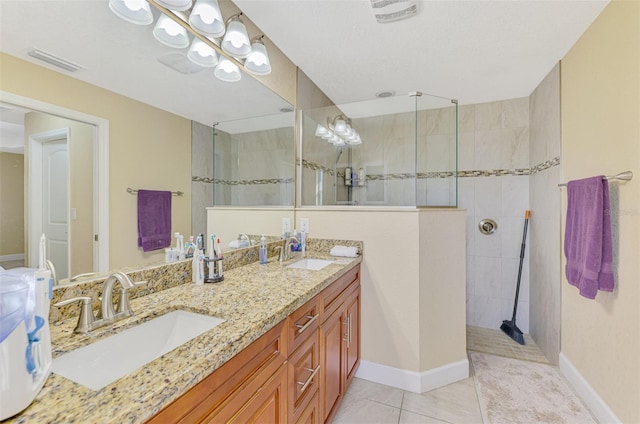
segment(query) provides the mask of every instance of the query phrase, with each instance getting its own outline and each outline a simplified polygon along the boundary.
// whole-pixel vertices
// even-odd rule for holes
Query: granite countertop
[[[135,315],[112,325],[97,329],[86,335],[72,333],[78,318],[67,319],[51,326],[54,358],[66,352],[86,345],[173,310],[185,310],[223,318],[227,321],[100,390],[95,391],[52,373],[42,390],[31,405],[20,414],[7,421],[14,423],[92,423],[97,422],[142,423],[180,396],[305,303],[331,283],[361,262],[361,258],[335,258],[309,251],[306,257],[332,259],[336,262],[318,271],[285,268],[273,257],[266,266],[253,263],[225,272],[225,279],[222,283],[199,286],[188,283],[134,299],[130,303]]]

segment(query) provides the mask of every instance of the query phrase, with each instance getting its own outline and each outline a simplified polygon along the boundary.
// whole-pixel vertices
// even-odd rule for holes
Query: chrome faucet
[[[249,236],[245,233],[240,233],[237,238],[239,246],[242,247],[250,247],[254,245],[255,244],[254,240],[251,240]],[[246,240],[247,243],[246,246],[243,246],[243,240]]]
[[[290,237],[285,238],[284,246],[281,247],[279,257],[279,262],[281,263],[290,259],[291,245],[292,241],[296,240],[296,242],[300,243],[298,239],[294,236],[290,236]]]
[[[130,308],[128,294],[129,289],[147,284],[147,281],[132,282],[128,276],[122,272],[114,272],[103,282],[103,291],[101,301],[101,309],[96,317],[93,312],[92,305],[92,298],[84,296],[68,299],[57,303],[52,306],[60,307],[78,301],[82,301],[82,308],[79,316],[78,323],[74,331],[78,333],[86,333],[94,329],[104,326],[133,315],[132,311]],[[118,281],[121,286],[117,312],[113,304],[113,287]]]
[[[133,288],[134,284],[127,275],[121,272],[115,272],[106,279],[103,284],[103,291],[102,295],[100,317],[105,320],[113,320],[113,321],[130,316],[132,313],[128,305],[128,295],[127,290]],[[115,311],[112,298],[113,294],[113,288],[116,282],[120,283],[122,287],[120,291],[119,310],[117,314]]]

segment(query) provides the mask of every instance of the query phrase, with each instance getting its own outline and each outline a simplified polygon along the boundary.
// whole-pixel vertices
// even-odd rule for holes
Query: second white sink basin
[[[317,259],[303,259],[298,261],[287,266],[289,268],[303,269],[312,270],[318,270],[322,269],[327,266],[335,262],[331,260]]]
[[[224,319],[181,310],[177,310],[156,318],[94,343],[67,353],[53,360],[53,372],[91,389],[98,390],[144,365],[182,345],[192,339],[224,322]]]

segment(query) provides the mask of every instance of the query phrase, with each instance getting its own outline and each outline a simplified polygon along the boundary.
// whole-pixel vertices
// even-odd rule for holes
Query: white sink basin
[[[298,261],[287,266],[287,268],[291,268],[311,270],[318,270],[322,269],[327,266],[335,262],[331,260],[315,259],[303,259]]]
[[[89,345],[62,355],[53,361],[53,372],[91,389],[98,390],[133,371],[180,346],[190,340],[224,322],[224,319],[178,310],[151,320]]]

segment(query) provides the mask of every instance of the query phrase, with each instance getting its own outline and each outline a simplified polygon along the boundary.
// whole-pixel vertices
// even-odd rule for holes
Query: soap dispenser
[[[267,241],[265,235],[263,234],[260,239],[259,259],[259,263],[262,264],[266,264],[267,262]]]

